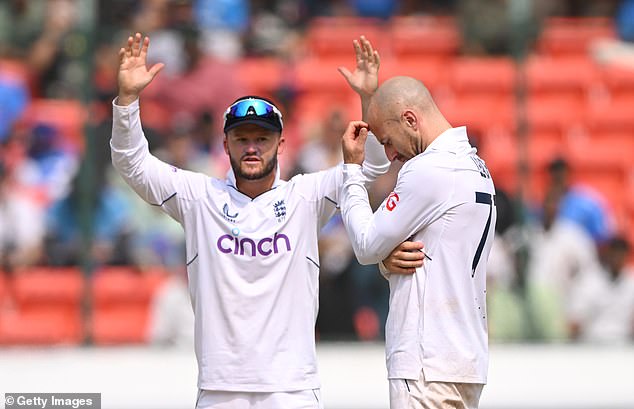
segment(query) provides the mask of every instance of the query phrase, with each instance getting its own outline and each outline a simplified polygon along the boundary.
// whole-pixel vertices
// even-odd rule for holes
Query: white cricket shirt
[[[364,264],[379,263],[398,245],[409,238],[424,243],[424,252],[430,257],[414,275],[389,275],[390,294],[389,311],[386,327],[386,358],[389,378],[419,379],[421,368],[427,381],[486,383],[488,363],[488,344],[486,310],[486,264],[493,240],[496,212],[494,203],[495,191],[489,172],[468,141],[466,127],[447,129],[425,151],[405,163],[399,173],[395,189],[373,215],[369,205],[360,166],[344,165],[344,183],[341,206],[344,221],[359,261]]]
[[[129,185],[146,201],[159,207],[182,225],[185,231],[189,289],[195,317],[195,348],[199,369],[198,388],[209,390],[258,392],[292,391],[319,388],[315,351],[314,328],[318,307],[318,277],[319,271],[318,234],[321,228],[337,209],[343,178],[342,165],[321,172],[297,176],[287,182],[277,178],[272,189],[252,199],[237,191],[234,174],[230,171],[226,181],[179,169],[162,162],[150,154],[141,128],[138,100],[127,107],[113,106],[113,130],[111,144],[113,164]],[[375,138],[368,138],[364,175],[371,179],[387,171],[389,164],[382,148]]]

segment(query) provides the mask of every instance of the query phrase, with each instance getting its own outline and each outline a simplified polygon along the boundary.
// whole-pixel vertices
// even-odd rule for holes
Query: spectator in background
[[[603,198],[599,193],[588,187],[581,184],[572,184],[570,180],[570,166],[564,158],[556,158],[549,164],[548,169],[550,188],[554,194],[561,196],[561,201],[558,205],[558,217],[574,222],[580,226],[599,244],[609,239],[614,234],[614,223],[612,215],[610,214]]]
[[[93,193],[90,197],[83,199],[88,201],[92,218],[92,242],[89,250],[92,262],[98,266],[113,264],[127,264],[131,263],[127,241],[131,217],[129,205],[121,194],[107,184],[105,180],[105,168],[101,164],[95,171],[95,179],[92,184]],[[86,238],[83,233],[84,224],[88,220],[82,220],[83,213],[82,208],[82,187],[80,181],[81,172],[78,172],[73,181],[70,193],[65,197],[53,203],[47,211],[47,236],[46,251],[49,264],[63,266],[80,264],[83,260],[84,243]]]
[[[546,0],[457,0],[457,6],[456,13],[459,25],[462,29],[463,52],[467,54],[482,55],[514,55],[519,57],[525,53],[537,36],[539,21],[543,15],[543,5]]]
[[[356,14],[365,17],[372,17],[379,18],[383,20],[387,20],[397,12],[400,2],[399,0],[349,0]]]
[[[238,57],[242,54],[242,48],[241,37],[247,30],[250,23],[250,2],[246,0],[192,0],[194,3],[194,13],[198,27],[201,29],[205,45],[204,52],[223,59],[234,59]]]
[[[194,316],[189,296],[185,271],[174,272],[161,286],[154,295],[150,307],[150,315],[148,329],[148,338],[151,344],[187,349],[192,349],[194,345]]]
[[[574,286],[570,302],[568,307],[570,332],[572,339],[595,342],[616,343],[625,343],[634,340],[634,271],[627,267],[626,262],[631,249],[629,243],[623,238],[618,236],[611,239],[602,253],[602,263],[595,273],[583,276]]]
[[[616,16],[616,26],[618,34],[620,39],[625,42],[634,43],[634,0],[622,0],[617,11]]]
[[[522,308],[522,299],[523,284],[518,272],[518,252],[522,244],[521,239],[521,228],[517,225],[516,208],[517,204],[503,189],[497,188],[496,193],[497,221],[495,227],[495,234],[487,267],[487,305],[489,332],[490,338],[499,341],[515,341],[523,339],[528,335],[526,332],[528,328],[526,324]]]
[[[8,170],[0,157],[0,270],[11,271],[40,262],[42,253],[44,233],[44,219],[42,209],[27,197],[22,194],[20,190],[16,189]]]
[[[608,38],[597,41],[592,45],[591,52],[593,57],[600,63],[623,67],[625,68],[634,69],[634,0],[622,0],[619,5],[615,13],[615,22],[618,38],[616,39]]]
[[[375,265],[363,266],[356,260],[340,215],[336,214],[321,230],[319,238],[319,250],[322,257],[320,280],[320,310],[317,322],[317,328],[322,339],[335,337],[339,338],[356,335],[360,340],[375,340],[381,335],[387,314],[386,304],[389,293],[386,284]],[[306,142],[298,153],[295,173],[309,173],[318,171],[325,166],[330,167],[342,162],[341,137],[347,124],[343,111],[335,107],[317,131],[312,139]],[[371,187],[375,188],[380,182],[381,176]]]
[[[7,56],[22,59],[27,65],[35,78],[36,91],[46,97],[61,98],[72,98],[81,95],[83,83],[82,75],[77,75],[77,68],[73,61],[77,57],[76,53],[81,48],[68,46],[69,39],[79,19],[79,8],[76,0],[11,0],[6,3],[0,4],[0,57]]]
[[[243,85],[237,75],[236,65],[230,62],[222,61],[205,54],[201,46],[200,34],[198,29],[189,27],[181,33],[184,37],[183,48],[183,70],[171,76],[160,76],[153,85],[146,90],[147,98],[160,103],[172,117],[188,115],[195,120],[207,112],[219,113],[224,111],[229,103],[245,93]],[[222,134],[221,124],[216,124],[215,134]]]
[[[264,1],[253,1],[252,6],[251,23],[246,34],[245,43],[245,50],[248,55],[271,55],[289,59],[297,50],[302,40],[298,33],[302,19],[301,5],[299,2],[283,1],[272,2]]]
[[[546,195],[543,205],[543,212],[541,222],[532,226],[529,233],[528,290],[531,311],[540,337],[545,340],[564,340],[568,337],[565,312],[571,297],[571,289],[577,281],[597,268],[598,258],[596,247],[590,235],[579,225],[568,219],[559,216],[562,191],[553,188]]]
[[[36,123],[27,133],[25,142],[26,156],[20,167],[20,178],[23,183],[42,192],[47,203],[51,201],[58,200],[68,194],[72,180],[79,166],[79,159],[77,153],[72,148],[64,147],[62,136],[57,128],[44,123]]]
[[[7,67],[5,70],[0,62],[0,143],[2,143],[7,139],[12,128],[15,123],[24,112],[29,102],[29,92],[23,78],[12,72]]]

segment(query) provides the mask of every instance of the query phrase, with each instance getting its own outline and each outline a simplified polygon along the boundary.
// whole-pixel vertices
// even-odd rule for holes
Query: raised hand
[[[352,73],[346,68],[342,66],[338,67],[338,71],[343,75],[353,90],[359,94],[362,98],[368,98],[372,96],[378,87],[378,74],[380,63],[380,59],[378,51],[374,50],[369,40],[362,35],[359,40],[353,40],[353,42],[356,58],[356,68]]]
[[[417,268],[422,266],[426,254],[423,251],[423,244],[419,242],[405,241],[395,248],[386,259],[383,260],[383,264],[390,273],[399,274],[414,274]]]
[[[146,36],[142,42],[142,37],[140,33],[136,33],[134,37],[130,36],[127,41],[127,46],[120,49],[119,54],[120,63],[118,74],[118,79],[119,93],[117,103],[120,105],[128,105],[137,99],[142,91],[164,67],[164,63],[159,63],[155,64],[148,70],[146,66],[147,54],[150,39]]]

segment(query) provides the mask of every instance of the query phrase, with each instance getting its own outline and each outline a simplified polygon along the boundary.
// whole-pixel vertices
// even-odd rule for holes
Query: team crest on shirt
[[[385,204],[385,208],[389,211],[393,211],[396,207],[400,199],[398,194],[392,191],[386,200]]]
[[[278,201],[273,204],[273,208],[274,214],[278,221],[279,222],[285,220],[286,214],[286,207],[285,202],[283,199]]]
[[[225,203],[223,207],[223,218],[228,221],[232,223],[236,223],[236,217],[237,219],[239,213],[235,212],[234,214],[230,214],[229,207],[227,203]]]

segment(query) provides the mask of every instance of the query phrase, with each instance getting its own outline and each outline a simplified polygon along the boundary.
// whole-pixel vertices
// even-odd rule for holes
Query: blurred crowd
[[[130,33],[138,31],[151,36],[150,62],[165,62],[166,68],[143,96],[142,111],[145,133],[154,154],[173,165],[223,178],[229,166],[222,145],[221,114],[233,99],[252,92],[235,67],[243,57],[272,56],[290,65],[307,55],[304,38],[307,25],[320,16],[360,16],[384,20],[403,15],[454,15],[462,32],[464,54],[513,55],[520,27],[526,40],[536,37],[544,16],[614,16],[622,43],[634,41],[634,6],[632,1],[412,0],[98,0],[7,0],[0,2],[0,271],[14,276],[36,265],[81,266],[91,271],[105,265],[163,266],[172,273],[171,283],[158,296],[153,338],[162,343],[179,331],[169,326],[187,319],[175,318],[187,306],[183,233],[180,227],[155,207],[144,204],[112,171],[109,149],[111,103],[116,94],[117,53]],[[634,273],[630,271],[631,249],[599,194],[582,185],[570,183],[568,163],[563,157],[549,163],[547,188],[542,203],[500,189],[496,200],[498,215],[497,235],[489,267],[489,322],[492,341],[536,340],[557,341],[631,342],[634,337]],[[321,232],[320,314],[317,325],[319,339],[381,339],[387,308],[388,287],[375,266],[361,266],[356,262],[340,219],[336,217]],[[270,96],[283,107],[286,138],[291,148],[281,162],[283,177],[319,170],[342,161],[340,137],[350,117],[333,101],[332,109],[319,121],[306,126],[294,106],[298,91],[289,77]],[[389,174],[372,187],[371,198],[375,207],[391,191],[399,166],[395,163]],[[35,104],[46,106],[34,111]]]

